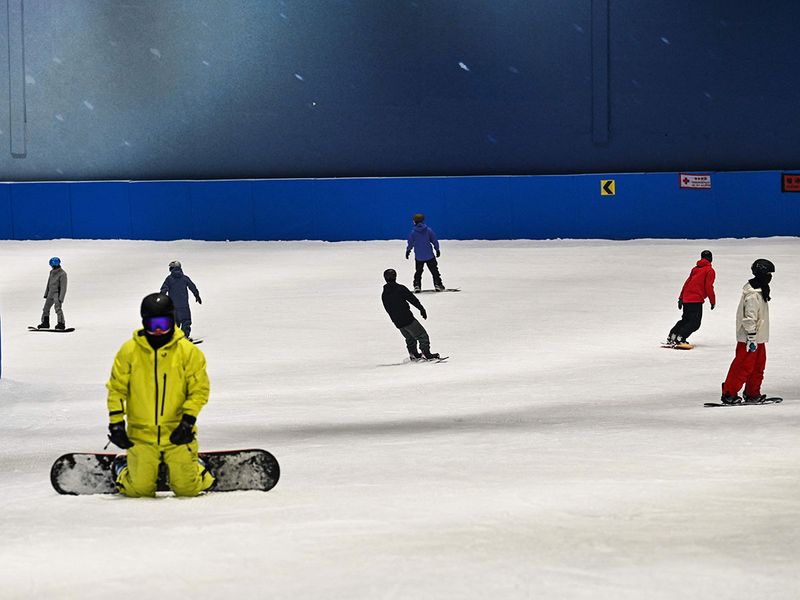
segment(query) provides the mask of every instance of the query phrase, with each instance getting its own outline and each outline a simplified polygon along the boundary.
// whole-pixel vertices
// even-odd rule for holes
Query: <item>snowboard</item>
[[[44,329],[36,328],[38,327],[29,326],[27,330],[31,331],[49,332],[56,333],[67,333],[74,332],[75,328],[73,327],[60,330],[52,328]]]
[[[424,289],[422,290],[416,291],[413,293],[435,293],[438,291],[434,289]],[[460,288],[446,288],[446,289],[439,291],[442,292],[457,292],[461,291]]]
[[[450,356],[445,356],[433,359],[427,359],[423,358],[415,359],[409,359],[409,362],[414,363],[440,363],[446,361]]]
[[[204,339],[205,338],[187,338],[189,341],[195,345],[198,345],[203,343]]]
[[[704,407],[728,407],[751,406],[767,404],[775,404],[783,402],[783,398],[779,397],[769,397],[764,400],[760,402],[744,402],[736,404],[712,403],[704,403]]]
[[[244,449],[212,452],[200,452],[199,455],[216,479],[215,486],[208,492],[220,492],[253,490],[268,491],[276,485],[280,476],[280,468],[277,459],[267,451],[259,449]],[[50,474],[51,484],[58,493],[69,495],[112,494],[117,493],[112,472],[112,464],[117,454],[107,453],[69,453],[61,456],[52,465]],[[157,485],[157,491],[169,491],[167,471],[162,464]]]
[[[663,348],[679,350],[690,350],[696,347],[692,344],[684,343],[682,344],[677,344],[673,345],[669,344],[662,344],[661,347]]]

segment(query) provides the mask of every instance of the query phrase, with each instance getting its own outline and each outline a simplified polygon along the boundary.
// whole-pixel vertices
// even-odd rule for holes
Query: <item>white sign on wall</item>
[[[693,174],[679,173],[679,182],[680,188],[693,189],[711,189],[711,174]]]

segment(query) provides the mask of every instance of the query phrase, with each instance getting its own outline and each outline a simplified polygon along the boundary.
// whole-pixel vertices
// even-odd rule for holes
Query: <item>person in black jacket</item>
[[[428,360],[440,358],[439,354],[430,353],[430,340],[426,330],[414,317],[409,307],[409,303],[415,306],[419,311],[423,319],[427,319],[427,313],[419,301],[408,288],[396,282],[397,274],[394,269],[386,269],[383,274],[386,283],[383,288],[382,301],[385,309],[394,324],[404,336],[411,361],[423,358]],[[416,348],[418,343],[420,352]]]

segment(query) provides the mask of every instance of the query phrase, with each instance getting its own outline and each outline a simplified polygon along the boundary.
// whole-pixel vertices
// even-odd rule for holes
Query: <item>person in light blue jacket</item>
[[[424,268],[426,264],[434,281],[434,289],[438,292],[445,289],[438,267],[437,258],[441,256],[439,242],[433,230],[425,224],[425,215],[418,213],[413,216],[414,226],[409,237],[406,252],[406,259],[408,259],[412,250],[414,251],[416,267],[413,281],[414,293],[421,292],[421,281]]]
[[[198,304],[202,304],[199,292],[193,281],[183,273],[180,261],[173,261],[169,263],[170,275],[166,278],[160,289],[160,293],[167,295],[171,298],[175,309],[175,323],[183,332],[186,337],[191,341],[190,335],[192,322],[191,311],[189,306],[188,291],[190,290],[194,296],[195,300]]]

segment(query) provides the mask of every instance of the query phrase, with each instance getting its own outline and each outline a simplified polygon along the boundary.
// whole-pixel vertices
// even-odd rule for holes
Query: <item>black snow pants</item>
[[[421,281],[424,268],[426,264],[433,278],[434,287],[443,287],[441,276],[438,267],[438,263],[435,257],[426,261],[415,260],[416,266],[413,282],[414,289],[421,288]]]
[[[670,331],[670,335],[675,334],[677,341],[686,341],[689,336],[700,328],[702,318],[703,306],[703,302],[698,303],[684,303],[682,317]]]
[[[184,307],[175,307],[175,318],[176,324],[183,332],[188,339],[190,337],[192,321],[190,308],[188,306]]]

